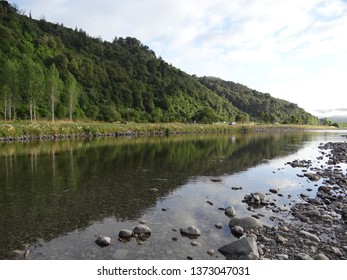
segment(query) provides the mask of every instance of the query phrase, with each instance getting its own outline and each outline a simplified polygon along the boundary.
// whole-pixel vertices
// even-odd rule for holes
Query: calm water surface
[[[30,250],[29,259],[185,259],[189,256],[195,259],[224,259],[218,252],[213,256],[206,254],[209,249],[217,249],[235,240],[228,227],[229,218],[218,208],[232,205],[240,215],[251,215],[242,199],[245,194],[257,191],[267,193],[270,188],[280,188],[283,197],[272,194],[267,197],[279,206],[288,207],[300,199],[299,194],[309,188],[316,188],[315,184],[296,176],[298,171],[285,163],[297,159],[310,159],[317,164],[322,164],[317,159],[319,155],[318,143],[330,141],[346,141],[342,136],[346,131],[315,131],[309,132],[254,134],[192,135],[164,137],[122,138],[109,138],[71,141],[16,143],[0,143],[0,259],[17,258],[13,250]],[[152,230],[152,235],[145,241],[133,239],[126,243],[118,241],[119,229],[132,229],[143,219]],[[201,246],[191,246],[192,240],[179,234],[179,228],[196,225],[203,234],[196,240]],[[265,216],[261,218],[264,224],[270,225],[274,223],[270,217],[276,215],[283,219],[291,219],[287,212],[275,214],[263,207],[255,211]],[[112,245],[102,248],[94,242],[99,235],[112,237]],[[214,226],[217,222],[224,224],[224,228],[218,229]],[[158,192],[150,192],[149,188],[157,188]],[[221,182],[212,182],[217,177]],[[233,191],[232,187],[243,187]]]

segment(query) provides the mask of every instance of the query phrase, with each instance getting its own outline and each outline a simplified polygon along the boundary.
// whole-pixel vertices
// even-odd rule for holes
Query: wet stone
[[[222,229],[224,227],[222,223],[218,223],[214,225],[216,226],[215,227],[218,229]]]
[[[231,226],[231,230],[230,228],[232,234],[237,237],[239,237],[243,235],[244,233],[244,229],[240,226],[233,226],[232,228]]]
[[[314,255],[313,258],[315,260],[329,260],[329,258],[323,254],[321,253]]]
[[[111,243],[111,238],[109,237],[98,237],[95,242],[95,243],[101,247],[105,247],[110,245]]]
[[[200,230],[196,227],[195,226],[191,226],[187,228],[181,228],[180,230],[181,234],[193,236],[200,236],[201,234]]]
[[[239,259],[248,259],[249,257],[253,259],[254,258],[259,258],[259,256],[257,244],[254,238],[250,237],[246,237],[233,242],[218,249],[220,253],[227,257],[235,257]]]
[[[119,232],[119,238],[130,238],[134,236],[134,232],[130,230],[125,229],[121,229]]]
[[[262,223],[257,219],[256,219],[253,217],[235,217],[231,219],[229,223],[229,227],[232,228],[235,226],[239,226],[243,228],[243,229],[247,231],[250,230],[257,230],[261,228],[262,227]]]
[[[231,206],[230,206],[226,208],[225,209],[225,215],[231,218],[232,216],[233,218],[236,214],[236,213],[235,209]]]

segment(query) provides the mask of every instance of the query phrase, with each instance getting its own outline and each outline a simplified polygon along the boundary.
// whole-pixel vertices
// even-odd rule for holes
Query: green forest
[[[149,47],[144,45],[137,38],[116,38],[111,42],[89,36],[84,30],[67,28],[58,23],[49,23],[43,18],[39,20],[33,19],[6,1],[0,1],[0,119],[5,121],[26,120],[33,122],[40,120],[75,120],[113,122],[187,122],[210,123],[222,121],[273,123],[318,125],[318,118],[308,113],[294,104],[287,101],[271,97],[269,93],[262,93],[239,84],[215,78],[201,77],[190,75],[169,64],[155,54]]]

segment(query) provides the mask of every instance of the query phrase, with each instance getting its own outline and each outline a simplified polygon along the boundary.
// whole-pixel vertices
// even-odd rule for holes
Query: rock
[[[215,253],[216,253],[214,249],[209,249],[207,252],[207,254],[211,256],[215,255]]]
[[[321,216],[320,212],[317,210],[309,210],[303,213],[306,214],[304,215],[311,217],[317,217]]]
[[[276,259],[281,260],[288,260],[289,256],[286,254],[276,254],[275,257]]]
[[[228,258],[228,257],[247,258],[251,252],[253,254],[250,256],[259,258],[259,255],[257,245],[255,240],[251,237],[246,237],[233,242],[218,249],[219,252]]]
[[[119,233],[119,238],[126,238],[124,239],[130,238],[134,236],[134,232],[130,230],[125,229],[121,229]]]
[[[259,259],[259,255],[252,252],[247,255],[243,255],[238,258],[238,260],[257,260]]]
[[[312,260],[312,258],[308,255],[304,253],[299,253],[295,255],[295,258],[298,260]]]
[[[192,246],[196,247],[197,246],[201,246],[201,244],[200,243],[196,241],[192,241],[191,244]]]
[[[319,243],[320,241],[319,237],[304,230],[300,230],[302,231],[299,231],[299,235],[300,234],[309,239],[315,242]]]
[[[196,227],[195,226],[191,226],[187,228],[181,228],[180,230],[181,234],[193,236],[200,236],[201,234],[200,230]]]
[[[149,235],[151,234],[151,230],[147,225],[141,224],[137,226],[131,231],[135,234],[142,234]]]
[[[275,237],[276,242],[282,244],[286,242],[286,238],[285,238],[282,236],[278,234],[277,236],[276,234],[276,239]]]
[[[315,260],[329,260],[329,258],[323,254],[321,253],[314,255],[313,258]]]
[[[234,236],[239,237],[243,235],[244,233],[244,229],[240,226],[232,226],[234,227],[230,228],[231,232]]]
[[[215,224],[215,227],[218,229],[222,229],[223,228],[223,224],[222,223],[219,223]]]
[[[95,242],[95,243],[101,247],[105,247],[110,245],[111,243],[111,238],[109,237],[98,237]]]
[[[309,173],[304,173],[304,176],[308,178],[309,180],[314,181],[318,181],[320,178],[320,176],[314,173],[311,173],[307,172]]]
[[[129,250],[125,249],[117,249],[113,255],[112,258],[114,260],[122,260],[126,259],[127,256],[129,252]]]
[[[311,195],[307,192],[304,192],[300,194],[300,197],[305,198],[307,198]]]
[[[274,194],[277,194],[278,193],[278,189],[269,189],[269,193],[270,192]]]
[[[258,192],[254,192],[256,193],[246,194],[244,197],[243,203],[244,202],[248,203],[247,204],[256,206],[257,205],[268,205],[269,203],[270,202],[266,199],[264,194]]]
[[[212,206],[213,204],[214,203],[210,201],[206,201],[208,204]]]
[[[342,254],[339,248],[332,246],[331,247],[332,252],[338,256],[342,256]]]
[[[235,216],[236,214],[236,213],[235,209],[231,206],[230,206],[226,208],[225,209],[225,215],[231,218]]]
[[[211,178],[210,180],[213,182],[222,182],[222,179],[220,178]]]
[[[257,230],[261,228],[262,227],[262,223],[257,219],[253,217],[235,217],[230,220],[229,225],[230,229],[236,226],[240,226],[241,227],[246,231],[253,230]]]

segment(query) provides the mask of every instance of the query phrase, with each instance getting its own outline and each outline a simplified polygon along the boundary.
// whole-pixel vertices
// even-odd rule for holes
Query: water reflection
[[[148,209],[160,207],[160,201],[169,196],[175,196],[175,192],[194,177],[203,176],[223,176],[237,173],[255,166],[268,160],[295,152],[306,142],[311,140],[314,134],[302,133],[230,135],[192,135],[165,137],[127,138],[101,138],[103,139],[18,143],[0,143],[0,259],[12,258],[11,252],[16,249],[35,242],[47,242],[67,233],[91,227],[105,219],[112,219],[112,223],[130,223],[148,214]],[[192,200],[177,200],[171,200],[183,205],[172,205],[168,207],[193,212],[200,217],[205,215],[200,206],[194,204]],[[199,196],[199,188],[204,188],[204,184],[198,181],[195,193],[186,194],[186,197]],[[154,194],[148,188],[157,188],[158,192]],[[182,220],[182,212],[176,218]],[[158,223],[163,218],[159,214]],[[211,198],[216,194],[210,193]]]

